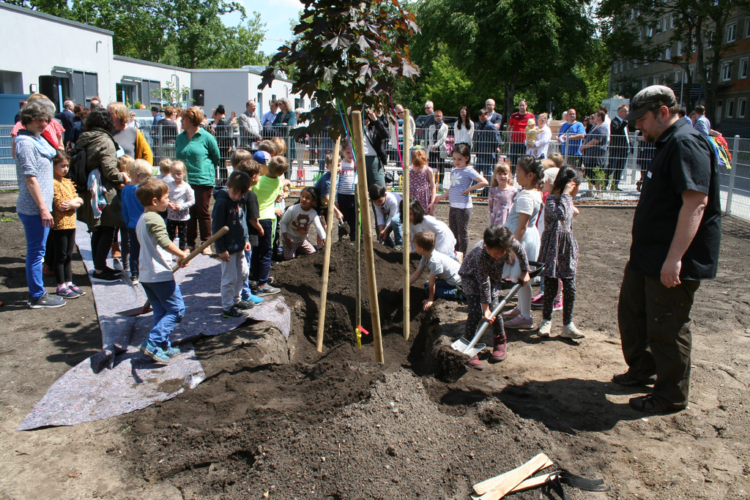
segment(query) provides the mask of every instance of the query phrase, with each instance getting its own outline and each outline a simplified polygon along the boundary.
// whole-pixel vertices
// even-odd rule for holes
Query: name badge
[[[652,173],[653,172],[649,171],[647,172],[647,176],[649,179],[652,178]]]

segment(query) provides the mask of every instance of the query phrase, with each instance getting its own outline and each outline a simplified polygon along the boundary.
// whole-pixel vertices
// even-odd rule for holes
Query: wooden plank
[[[540,453],[521,466],[498,476],[483,481],[474,485],[473,489],[477,494],[482,496],[482,500],[498,500],[511,491],[529,477],[540,470],[553,464],[551,461],[544,453]]]
[[[403,211],[401,215],[403,242],[403,256],[404,274],[403,297],[403,334],[405,339],[409,341],[410,333],[410,241],[410,187],[409,183],[410,175],[409,169],[410,165],[410,158],[408,153],[411,147],[410,140],[410,110],[405,109],[403,130],[404,134],[404,144],[402,154],[402,159],[403,177],[402,181]],[[398,122],[394,126],[398,129]]]
[[[374,258],[374,253],[370,215],[370,207],[368,195],[367,175],[364,150],[363,119],[360,111],[352,111],[352,131],[356,145],[358,182],[362,224],[362,234],[363,238],[371,316],[376,362],[384,364],[384,357],[380,321]]]
[[[324,259],[320,305],[316,347],[318,352],[322,352],[323,348],[325,319],[329,274],[333,224],[336,187],[336,182],[338,171],[340,140],[340,136],[335,143],[333,153],[333,161],[331,169],[331,181],[329,193],[329,200],[326,221],[327,225],[326,230],[326,234]]]
[[[559,474],[559,472],[551,472],[553,473],[543,474],[543,475],[527,479],[513,489],[510,493],[514,493],[527,490],[536,488],[544,485],[551,478],[553,478]]]

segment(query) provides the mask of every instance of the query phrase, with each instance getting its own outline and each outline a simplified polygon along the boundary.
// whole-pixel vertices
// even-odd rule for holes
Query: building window
[[[667,60],[671,59],[671,48],[666,48],[665,53],[665,59]]]
[[[618,70],[617,64],[616,62],[613,66],[613,74],[617,74],[617,68]]]
[[[727,81],[731,79],[731,63],[725,63],[722,68],[722,81]]]
[[[637,69],[638,67],[638,60],[636,60],[638,59],[634,60],[633,65],[634,69]]]
[[[648,87],[648,80],[646,79],[642,79],[642,88],[644,88]]]
[[[257,102],[256,100],[257,105],[257,109],[256,113],[260,116],[262,117],[264,113],[263,112],[264,107],[263,106],[263,93],[258,91],[257,96]]]
[[[679,72],[675,72],[675,83],[680,83],[682,80],[682,72],[678,71]]]
[[[658,76],[654,76],[653,79],[653,85],[659,85],[659,78]]]
[[[676,55],[679,57],[683,56],[682,55],[682,42],[680,41],[678,41],[677,46],[677,51]]]
[[[670,28],[673,29],[674,29],[675,25],[675,18],[674,14],[670,14]]]
[[[726,118],[733,118],[734,112],[734,99],[728,99],[726,105]]]
[[[747,99],[745,98],[740,98],[738,101],[738,116],[739,118],[743,118],[745,117],[746,105]]]
[[[631,68],[631,62],[629,61],[627,61],[627,70],[629,71]]]
[[[748,76],[748,66],[749,60],[748,58],[744,58],[740,60],[739,69],[739,78],[747,78]]]
[[[727,43],[730,43],[736,41],[737,27],[737,23],[733,23],[733,24],[727,26]]]
[[[619,66],[619,71],[622,73],[624,69],[624,62],[622,61],[620,61]]]
[[[745,38],[750,37],[750,17],[745,19]]]
[[[648,37],[652,37],[653,35],[653,28],[649,27],[648,29],[647,27],[647,35]]]

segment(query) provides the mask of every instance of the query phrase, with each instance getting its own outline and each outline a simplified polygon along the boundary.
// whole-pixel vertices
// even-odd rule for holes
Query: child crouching
[[[136,226],[137,239],[140,243],[139,268],[140,281],[153,309],[153,326],[147,338],[141,345],[139,350],[156,361],[162,363],[167,363],[180,353],[179,349],[172,347],[169,338],[175,327],[184,317],[185,308],[180,289],[173,277],[170,253],[182,261],[186,256],[169,238],[165,222],[159,213],[166,210],[169,200],[169,187],[163,180],[150,178],[141,183],[136,190],[136,195],[144,210]],[[180,267],[184,267],[188,264],[180,262]]]
[[[485,229],[483,239],[465,257],[459,270],[469,312],[466,325],[465,337],[472,339],[483,317],[489,320],[492,311],[499,303],[499,293],[504,265],[508,260],[510,253],[514,254],[520,265],[521,273],[517,279],[525,285],[529,280],[529,264],[526,252],[507,227],[494,225]],[[507,343],[502,316],[500,313],[491,321],[494,335],[491,361],[503,361],[507,354]],[[469,361],[469,365],[480,370],[484,367],[476,354]]]
[[[217,191],[214,196],[215,200],[212,216],[212,234],[217,233],[224,225],[230,229],[225,235],[215,241],[214,245],[221,263],[222,276],[221,281],[221,302],[224,318],[230,318],[243,317],[247,315],[244,311],[253,307],[254,303],[241,300],[241,294],[244,283],[248,278],[249,272],[244,252],[251,250],[245,219],[245,205],[244,196],[250,188],[250,177],[243,172],[235,171],[229,177],[226,190]]]
[[[414,235],[413,241],[416,252],[422,257],[417,269],[410,279],[410,285],[418,280],[425,268],[429,270],[429,280],[424,290],[429,297],[423,301],[423,311],[431,308],[435,299],[441,298],[458,300],[462,298],[461,279],[459,272],[460,264],[454,259],[435,250],[436,235],[431,232],[420,232]]]
[[[301,192],[299,202],[285,211],[280,223],[280,228],[284,241],[283,251],[285,260],[292,260],[297,254],[308,255],[313,254],[316,250],[308,240],[308,232],[313,223],[320,239],[325,240],[325,232],[317,213],[313,207],[317,202],[315,190],[311,187],[306,187]]]

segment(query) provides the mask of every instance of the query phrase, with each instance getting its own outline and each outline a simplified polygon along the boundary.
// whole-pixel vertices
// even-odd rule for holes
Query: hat
[[[666,106],[671,107],[677,104],[676,98],[674,93],[669,87],[658,85],[654,85],[643,89],[634,96],[630,103],[630,112],[623,118],[626,120],[634,120],[639,118],[645,114],[648,110],[656,109],[662,106]]]
[[[551,167],[553,168],[549,168],[544,171],[544,177],[543,181],[546,183],[554,184],[554,182],[559,172],[559,168],[555,167]]]

